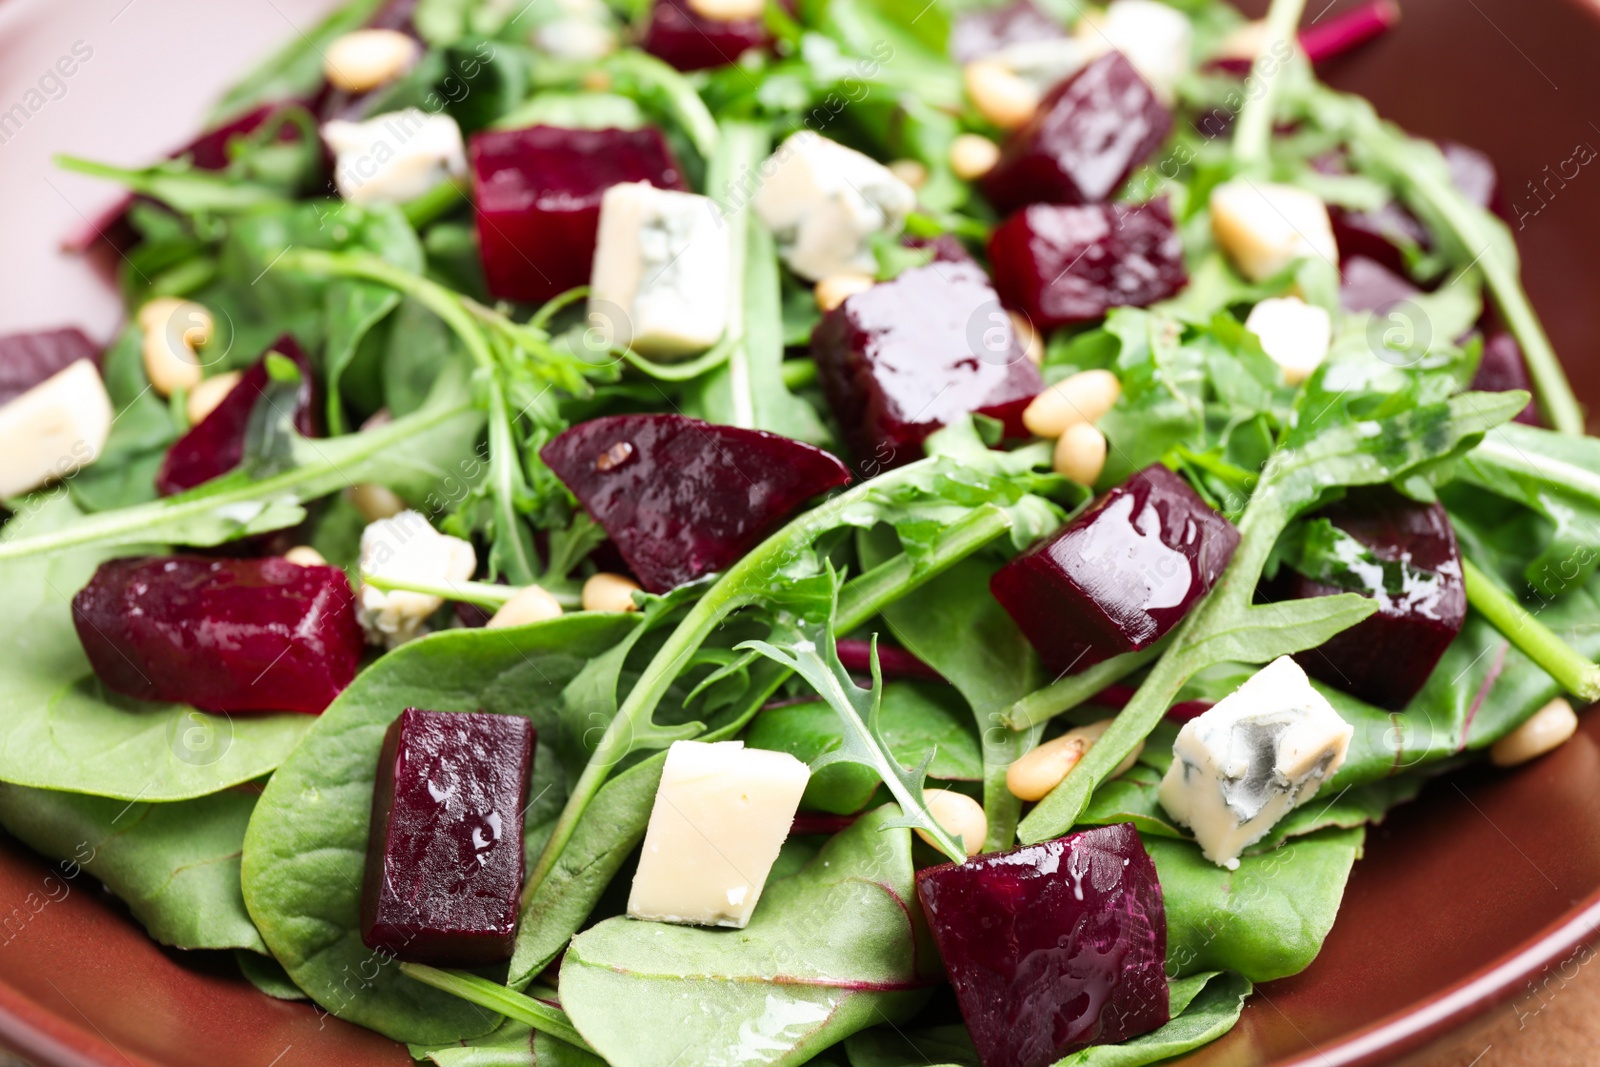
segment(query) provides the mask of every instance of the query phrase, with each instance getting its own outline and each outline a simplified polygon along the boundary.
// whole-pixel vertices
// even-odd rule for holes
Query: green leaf
[[[604,1062],[592,1054],[537,1031],[518,1021],[508,1019],[487,1036],[448,1045],[410,1045],[410,1053],[414,1059],[428,1061],[441,1067],[567,1067],[605,1067]]]
[[[333,39],[365,25],[384,0],[352,0],[341,5],[314,27],[294,35],[286,46],[262,62],[230,89],[217,104],[212,113],[213,123],[226,120],[263,103],[287,99],[310,98],[323,84],[324,52]]]
[[[1252,988],[1251,982],[1237,973],[1195,975],[1173,982],[1171,987],[1173,1019],[1156,1030],[1116,1045],[1098,1045],[1079,1051],[1058,1062],[1054,1067],[1145,1067],[1197,1049],[1227,1033],[1237,1022]],[[1182,997],[1191,997],[1180,1009],[1179,1004]]]
[[[156,941],[183,949],[247,949],[263,953],[266,948],[245,910],[240,887],[239,863],[245,828],[257,798],[250,790],[226,791],[193,800],[152,804],[0,784],[0,825],[22,842],[53,859],[73,862],[103,882],[133,913]]]
[[[620,918],[607,920],[574,939],[561,968],[561,1002],[584,1037],[615,1067],[679,1061],[684,1063],[749,1062],[777,1066],[802,1063],[852,1033],[882,1019],[901,1019],[921,1001],[930,979],[918,970],[919,944],[909,908],[914,895],[910,837],[894,807],[875,810],[832,839],[798,875],[769,884],[746,930],[707,930]],[[756,1037],[750,1020],[771,1020]]]
[[[322,364],[327,398],[326,421],[330,434],[338,435],[347,431],[341,387],[343,375],[354,359],[361,342],[376,325],[398,306],[401,298],[395,291],[370,283],[341,279],[328,284],[325,299],[328,334]]]
[[[879,1027],[863,1031],[848,1038],[845,1043],[851,1067],[927,1067],[932,1064],[941,1067],[979,1067],[980,1063],[966,1026],[958,1023],[908,1031]]]
[[[308,1001],[306,994],[295,985],[281,965],[273,958],[258,951],[236,950],[234,954],[235,961],[244,977],[261,992],[276,999],[290,1001]]]
[[[155,500],[155,476],[182,427],[175,417],[175,410],[151,389],[142,360],[142,330],[130,324],[102,357],[101,372],[116,413],[107,442],[95,463],[83,469],[66,482],[75,502],[86,512],[100,512]]]
[[[535,855],[563,798],[563,775],[553,749],[558,693],[589,659],[612,646],[628,626],[627,617],[576,614],[523,628],[441,632],[391,652],[361,674],[318,720],[305,741],[266,786],[246,836],[243,867],[244,896],[264,940],[295,982],[328,1011],[399,1040],[444,1043],[489,1032],[498,1020],[491,1014],[399,975],[392,957],[373,953],[361,942],[359,913],[377,758],[386,729],[404,707],[525,715],[539,732],[525,836],[529,855]]]

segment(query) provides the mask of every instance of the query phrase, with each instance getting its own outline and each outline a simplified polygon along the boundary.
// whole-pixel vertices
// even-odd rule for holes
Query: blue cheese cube
[[[780,257],[797,275],[812,281],[839,274],[872,274],[877,271],[870,241],[875,234],[898,234],[916,201],[914,190],[885,167],[861,153],[807,130],[791,135],[760,168],[762,183],[753,200],[754,209],[776,238]]]
[[[723,225],[716,204],[706,196],[657,188],[646,182],[615,184],[603,194],[589,300],[590,321],[609,332],[612,343],[655,358],[674,359],[709,349],[721,338],[728,324],[732,255],[728,226]]]
[[[1110,50],[1120,51],[1159,95],[1169,103],[1174,99],[1176,85],[1192,68],[1193,29],[1189,19],[1175,8],[1157,0],[1113,0],[1102,17],[1086,16],[1077,28],[1077,37],[1097,55]]]
[[[355,204],[402,203],[423,195],[445,181],[466,176],[467,165],[461,132],[455,120],[448,115],[430,114],[414,107],[358,121],[332,120],[322,126],[322,138],[335,157],[334,180],[342,199]]]
[[[1300,666],[1285,655],[1260,670],[1233,693],[1182,728],[1174,745],[1174,759],[1159,788],[1159,801],[1173,819],[1191,829],[1205,856],[1217,865],[1236,870],[1242,850],[1258,840],[1295,807],[1310,800],[1344,761],[1353,730],[1312,686]]]

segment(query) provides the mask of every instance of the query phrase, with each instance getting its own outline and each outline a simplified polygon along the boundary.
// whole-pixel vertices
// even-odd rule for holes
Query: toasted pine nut
[[[316,566],[324,566],[328,563],[321,553],[313,547],[305,545],[299,545],[291,548],[285,553],[283,558],[289,562],[303,567]]]
[[[584,611],[621,612],[630,612],[638,610],[632,595],[641,588],[638,584],[621,575],[600,571],[587,579],[581,593],[581,604]]]
[[[1001,148],[996,142],[977,134],[965,133],[959,135],[952,141],[949,156],[950,165],[957,177],[965,181],[973,181],[985,176],[998,162],[1001,155]]]
[[[825,277],[817,282],[814,291],[816,302],[819,308],[825,312],[835,309],[850,296],[867,291],[875,284],[875,280],[869,276],[852,274],[840,274]]]
[[[214,321],[209,311],[200,304],[168,297],[151,300],[138,311],[137,320],[143,334],[142,357],[148,377],[157,394],[168,396],[180,389],[192,389],[202,381],[203,369],[195,350],[209,342],[214,332]]]
[[[761,18],[764,8],[764,0],[689,0],[689,6],[698,16],[716,21],[734,21]]]
[[[1044,343],[1038,332],[1026,316],[1016,311],[1012,311],[1007,313],[1012,323],[1019,347],[1023,349],[1025,357],[1036,366],[1041,365],[1044,354]]]
[[[589,92],[609,92],[613,86],[613,82],[610,72],[599,68],[594,68],[584,73],[579,80],[581,88]]]
[[[1054,469],[1058,474],[1091,488],[1098,480],[1106,462],[1108,443],[1103,434],[1090,423],[1076,423],[1065,430],[1057,442],[1054,454]]]
[[[407,509],[407,505],[399,496],[385,486],[372,483],[353,485],[345,490],[346,499],[357,509],[368,523],[394,517]]]
[[[1033,115],[1039,103],[1039,97],[1035,90],[1004,65],[991,60],[976,60],[966,65],[963,76],[967,93],[974,106],[985,119],[1005,130],[1015,129],[1026,123]]]
[[[1111,718],[1073,729],[1025,754],[1007,770],[1007,789],[1020,799],[1027,801],[1040,800],[1059,785],[1112,723]],[[1144,747],[1142,740],[1108,777],[1114,778],[1124,773],[1133,766]]]
[[[915,190],[925,185],[929,175],[927,167],[918,160],[906,158],[894,160],[887,164],[887,169],[902,181]]]
[[[1544,706],[1516,729],[1493,744],[1490,749],[1490,758],[1495,765],[1505,767],[1521,764],[1558,748],[1574,735],[1578,724],[1577,716],[1567,699],[1557,697]]]
[[[548,591],[537,585],[531,585],[521,590],[501,606],[486,624],[487,628],[498,628],[527,625],[560,617],[563,613],[562,607]]]
[[[960,842],[969,857],[980,854],[987,836],[987,820],[982,806],[964,794],[946,789],[924,789],[923,797],[930,813],[941,828]],[[926,832],[919,829],[916,834],[929,844],[933,844]]]
[[[420,56],[420,46],[413,38],[395,29],[362,29],[341,35],[329,44],[324,54],[324,73],[328,81],[337,88],[351,92],[367,92],[394,80],[407,71]]]
[[[242,373],[238,371],[230,371],[203,380],[189,390],[186,402],[186,413],[191,427],[201,422],[216,409],[242,378]]]
[[[1024,411],[1022,418],[1027,429],[1038,436],[1050,438],[1061,437],[1070,426],[1081,423],[1093,423],[1109,412],[1120,395],[1120,381],[1110,370],[1093,369],[1074,374],[1041,391]]]

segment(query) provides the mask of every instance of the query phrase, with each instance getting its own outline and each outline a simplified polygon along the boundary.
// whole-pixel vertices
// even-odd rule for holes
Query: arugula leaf
[[[401,303],[401,297],[392,290],[369,283],[340,279],[328,284],[325,299],[326,317],[329,324],[322,365],[327,396],[326,421],[329,433],[336,436],[347,432],[345,408],[341,392],[341,379],[353,361],[364,338]],[[394,414],[405,413],[391,409]]]

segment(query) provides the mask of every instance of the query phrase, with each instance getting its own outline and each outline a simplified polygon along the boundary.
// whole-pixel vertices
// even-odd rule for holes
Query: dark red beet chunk
[[[7,403],[80,360],[88,360],[98,365],[102,350],[78,328],[62,328],[54,330],[15,333],[0,338],[0,405]]]
[[[848,469],[832,455],[806,444],[766,432],[715,425],[675,414],[609,416],[577,425],[552,440],[540,453],[545,462],[577,497],[591,517],[603,527],[645,589],[659,594],[734,564],[805,501],[851,481]]]
[[[998,210],[1006,213],[1031,203],[1085,204],[1106,201],[1123,183],[1131,172],[1164,141],[1172,126],[1171,113],[1122,54],[1110,52],[1049,92],[1031,120],[1008,139],[999,162],[982,181],[985,195]]]
[[[1398,202],[1391,202],[1375,211],[1359,212],[1330,207],[1330,219],[1341,257],[1362,256],[1374,260],[1393,271],[1403,273],[1406,267],[1402,248],[1412,246],[1426,250],[1432,245],[1425,227],[1410,211]],[[1475,149],[1453,142],[1439,142],[1439,147],[1448,164],[1453,184],[1471,203],[1501,212],[1497,173],[1489,157]],[[1325,157],[1315,163],[1318,169],[1330,173],[1345,173],[1347,169],[1342,160],[1335,157]]]
[[[1165,197],[1139,205],[1110,204],[1081,206],[1033,205],[1013,215],[994,231],[988,247],[996,286],[1006,304],[1024,311],[1039,330],[1098,320],[1113,306],[1144,306],[1175,294],[1188,283],[1180,241]]]
[[[957,17],[952,27],[949,47],[952,57],[959,63],[964,64],[991,54],[1013,44],[1064,37],[1067,33],[1065,27],[1029,0],[1017,0],[1001,7],[965,11]]]
[[[772,41],[761,18],[726,20],[710,19],[695,13],[684,0],[656,0],[643,42],[643,49],[681,71],[691,71],[724,66],[735,62],[742,53],[754,48],[764,48]]]
[[[1355,312],[1376,311],[1416,297],[1422,292],[1408,280],[1377,261],[1364,256],[1342,257],[1342,280],[1340,292],[1340,304],[1346,310]]]
[[[1107,494],[1057,534],[1036,545],[998,571],[991,581],[991,591],[1054,671],[1078,670],[1110,657],[1148,647],[1171,630],[1215,583],[1239,544],[1239,532],[1200,498],[1181,477],[1159,464],[1139,472]]]
[[[1363,575],[1363,587],[1354,589],[1319,583],[1285,568],[1276,584],[1290,600],[1355,591],[1378,600],[1378,613],[1296,658],[1310,675],[1379,707],[1399,711],[1419,692],[1463,624],[1467,607],[1459,551],[1448,517],[1441,504],[1417,504],[1386,487],[1352,490],[1345,499],[1318,513],[1373,551],[1379,559],[1406,564],[1404,583],[1397,592],[1385,588],[1380,575]]]
[[[912,269],[856,295],[823,316],[813,334],[811,348],[828,401],[854,453],[858,473],[868,477],[922,457],[922,441],[939,428],[973,411],[1003,420],[1008,436],[1024,436],[1020,413],[1044,386],[1037,369],[1026,357],[986,275],[975,262],[944,262]]]
[[[1475,391],[1499,392],[1520,389],[1533,393],[1533,385],[1520,346],[1512,335],[1503,331],[1490,334],[1485,340],[1479,365],[1469,388]],[[1515,417],[1514,421],[1536,427],[1543,426],[1536,403],[1530,399],[1529,404]]]
[[[161,496],[170,496],[195,487],[233,470],[243,459],[246,435],[252,413],[266,392],[270,381],[264,356],[245,372],[239,382],[207,417],[188,431],[171,447],[156,477],[156,489]],[[292,338],[285,334],[269,349],[291,359],[301,371],[301,382],[296,398],[294,418],[297,429],[308,437],[319,434],[318,405],[310,364],[304,352]]]
[[[662,189],[686,190],[682,173],[659,129],[597,130],[537,126],[524,129],[482,132],[472,137],[471,149],[480,251],[489,290],[496,297],[537,303],[589,282],[602,196],[611,185],[644,180]]]
[[[931,252],[932,256],[930,262],[943,263],[975,263],[976,261],[963,243],[952,234],[942,234],[935,237],[923,237],[907,236],[902,239],[902,243],[905,247],[917,250]]]
[[[177,702],[216,712],[277,711],[320,713],[355,676],[365,644],[348,579],[341,569],[328,566],[301,567],[281,558],[237,559],[172,556],[116,559],[103,564],[73,602],[74,623],[94,671],[109,689],[140,699]]]
[[[1165,969],[1167,924],[1157,872],[1132,824],[1122,823],[1082,831],[1059,839],[918,872],[918,894],[983,1067],[1045,1067],[1088,1045],[1119,1043],[1169,1022],[1169,997]]]
[[[367,947],[389,952],[404,960],[443,966],[471,966],[509,959],[513,949],[524,869],[524,806],[536,735],[529,721],[521,716],[483,713],[445,713],[408,708],[388,729],[378,764],[362,899],[362,938]]]

